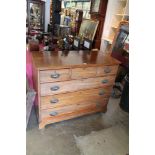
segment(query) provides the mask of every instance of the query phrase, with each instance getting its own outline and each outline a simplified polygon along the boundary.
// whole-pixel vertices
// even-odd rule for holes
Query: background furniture
[[[27,0],[27,16],[28,30],[30,34],[32,30],[33,34],[36,31],[44,31],[44,20],[45,16],[44,18],[45,14],[45,2],[44,2],[40,0]]]
[[[108,0],[92,0],[90,12],[91,16],[91,19],[96,20],[100,21],[99,22],[99,25],[97,29],[96,35],[95,36],[94,41],[92,46],[94,47],[92,48],[96,48],[100,49],[101,40],[102,34],[104,23],[105,17],[107,6],[107,4]]]
[[[129,0],[109,0],[108,2],[106,16],[105,21],[104,28],[102,36],[102,40],[101,49],[102,50],[104,51],[107,46],[112,44],[114,37],[120,22],[125,20],[129,20]]]
[[[120,22],[120,23],[116,32],[115,35],[112,45],[110,52],[111,50],[111,56],[115,58],[121,62],[121,65],[128,69],[129,65],[129,23],[127,21],[124,21]]]
[[[112,45],[111,52],[111,56],[115,58],[121,62],[115,81],[118,83],[118,82],[122,85],[121,94],[120,106],[124,111],[129,112],[129,23],[124,21],[121,21],[119,25],[114,38]],[[119,87],[115,85],[116,88],[120,89]]]
[[[32,52],[33,68],[33,78],[35,90],[37,91],[37,96],[35,104],[37,111],[39,123],[39,129],[44,128],[48,124],[77,117],[88,114],[101,111],[105,112],[107,107],[108,102],[115,79],[119,63],[120,62],[111,57],[100,52],[96,51],[91,52],[79,51],[65,51],[67,52],[60,51],[56,52],[52,51],[53,52],[43,52],[45,53],[37,52]]]
[[[70,26],[62,25],[55,24],[54,32],[54,36],[61,38],[65,37],[67,35],[71,34],[71,30]]]
[[[83,18],[83,11],[78,9],[76,11],[76,16],[75,14],[76,18],[75,22],[76,28],[76,35],[78,35],[80,28]]]
[[[52,20],[53,28],[55,24],[60,24],[60,19],[61,5],[61,1],[57,0],[52,0]]]

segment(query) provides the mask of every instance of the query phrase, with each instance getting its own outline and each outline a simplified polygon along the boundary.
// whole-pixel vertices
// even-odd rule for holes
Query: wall
[[[105,20],[103,29],[102,33],[101,44],[100,49],[101,51],[105,51],[106,45],[107,47],[108,42],[104,40],[104,37],[107,37],[109,35],[110,27],[112,21],[112,17],[114,13],[116,5],[116,2],[118,1],[114,0],[108,0],[107,8]]]
[[[44,0],[45,2],[45,25],[44,26],[45,32],[47,32],[47,28],[49,23],[50,23],[50,0]]]

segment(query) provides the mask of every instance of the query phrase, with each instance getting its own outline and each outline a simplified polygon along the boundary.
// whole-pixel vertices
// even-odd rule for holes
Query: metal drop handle
[[[51,78],[59,78],[60,76],[60,74],[58,73],[53,73],[55,74],[51,74]]]
[[[97,102],[96,105],[97,108],[100,108],[101,106],[99,102]]]
[[[58,86],[54,86],[50,88],[52,92],[53,91],[56,91],[61,88]]]
[[[100,96],[103,96],[105,94],[104,90],[101,90],[99,93]]]
[[[58,99],[54,98],[53,99],[52,98],[50,102],[53,104],[58,103],[60,101]]]
[[[104,80],[102,80],[102,82],[103,84],[108,83],[108,80],[106,79]]]
[[[106,73],[110,73],[112,70],[112,69],[108,67],[104,69],[105,74]]]
[[[53,111],[52,113],[51,111],[49,115],[51,116],[55,116],[58,115],[58,112]]]

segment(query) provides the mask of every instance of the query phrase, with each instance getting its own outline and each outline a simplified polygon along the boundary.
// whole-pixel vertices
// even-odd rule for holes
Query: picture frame
[[[99,22],[100,21],[96,20],[88,19],[90,20],[86,19],[88,20],[83,20],[80,27],[79,34],[78,36],[83,39],[81,40],[82,42],[84,38],[86,38],[92,41],[93,41],[99,24]]]
[[[74,37],[73,44],[73,49],[79,50],[80,48],[80,38],[78,37]]]
[[[113,41],[112,44],[110,51],[112,57],[113,57],[121,62],[121,65],[127,68],[129,67],[129,22],[127,21],[124,21],[120,22],[120,23],[116,33]]]
[[[83,49],[87,50],[91,50],[92,48],[92,40],[90,40],[86,38],[84,38],[83,43]]]
[[[92,14],[95,13],[93,14],[98,14],[99,13],[101,0],[91,0],[91,4],[90,13]]]

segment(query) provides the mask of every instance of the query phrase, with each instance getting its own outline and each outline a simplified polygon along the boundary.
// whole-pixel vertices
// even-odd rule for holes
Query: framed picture
[[[75,37],[73,43],[73,48],[77,50],[81,49],[80,48],[80,38],[79,37]]]
[[[83,48],[87,50],[91,50],[92,48],[92,41],[88,39],[85,38],[83,42]]]
[[[100,5],[101,0],[91,0],[91,7],[90,12],[93,13],[99,13]]]
[[[82,42],[84,38],[86,38],[92,41],[93,41],[96,33],[99,22],[100,21],[94,20],[83,20],[80,27],[79,33],[79,37],[82,38]]]

